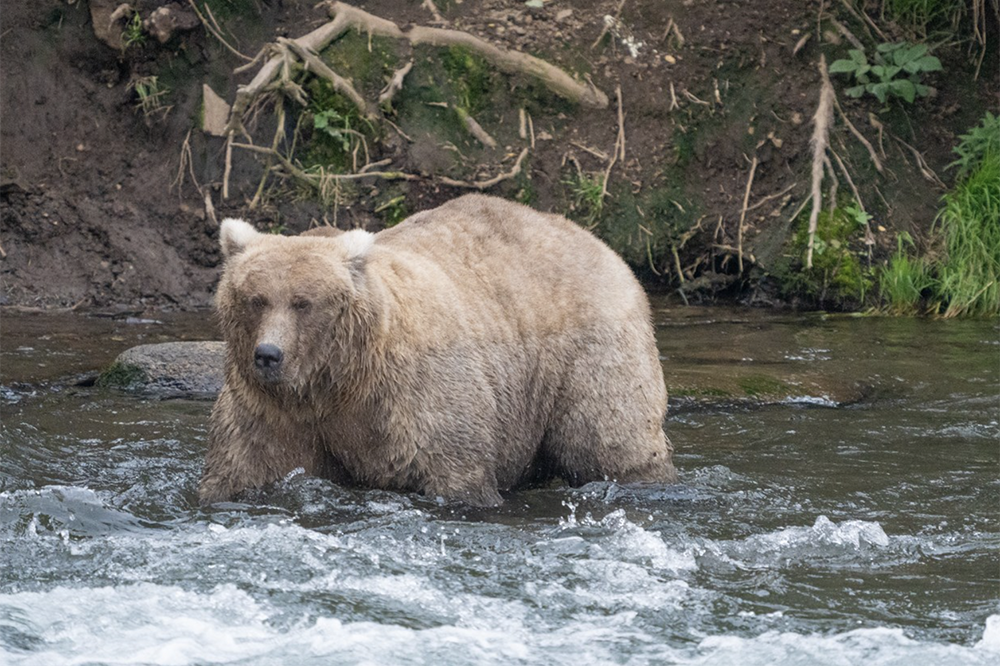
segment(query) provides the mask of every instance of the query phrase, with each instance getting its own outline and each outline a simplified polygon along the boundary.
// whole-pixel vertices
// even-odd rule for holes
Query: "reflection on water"
[[[760,374],[801,380],[805,398],[819,394],[808,387],[864,387],[855,400],[789,401],[747,408],[726,402],[680,401],[668,420],[682,482],[665,488],[593,484],[577,489],[553,487],[512,494],[498,510],[469,509],[408,495],[350,490],[301,476],[289,479],[253,506],[233,504],[202,512],[195,502],[210,403],[175,400],[152,401],[70,384],[132,343],[208,335],[203,319],[149,325],[5,316],[0,373],[0,661],[21,664],[107,663],[386,664],[775,664],[993,664],[1000,656],[998,421],[1000,347],[994,323],[781,315],[694,308],[656,314],[668,385],[687,386],[721,375],[744,377]]]

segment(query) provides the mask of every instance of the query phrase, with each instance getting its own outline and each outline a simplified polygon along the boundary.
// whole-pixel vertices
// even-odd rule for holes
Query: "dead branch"
[[[739,222],[738,231],[738,270],[741,275],[743,272],[743,234],[746,215],[755,172],[758,165],[758,159],[755,154],[752,160],[750,172],[747,180]]]
[[[378,102],[380,106],[388,112],[391,108],[391,104],[394,97],[402,88],[405,77],[413,67],[414,61],[410,60],[402,67],[395,71],[386,87],[381,91]]]
[[[439,181],[443,184],[455,187],[483,190],[487,189],[499,183],[513,178],[520,174],[523,162],[529,152],[529,148],[524,148],[518,157],[513,168],[508,172],[499,174],[493,178],[483,181],[464,181],[456,180],[446,177],[440,177]]]
[[[496,148],[497,144],[491,135],[485,131],[475,118],[464,109],[460,107],[454,107],[454,110],[462,121],[465,128],[476,140],[486,147],[492,149]]]
[[[811,141],[813,151],[812,168],[812,207],[809,223],[806,268],[811,270],[814,244],[819,212],[822,205],[822,195],[821,188],[826,149],[829,141],[829,130],[832,119],[832,114],[834,94],[827,72],[825,56],[821,55],[819,65],[821,80],[820,100],[814,116],[814,130]]]
[[[545,61],[525,53],[510,51],[493,45],[471,34],[455,30],[414,26],[403,35],[414,45],[427,44],[435,46],[462,46],[482,57],[502,71],[509,74],[527,74],[538,79],[555,93],[584,106],[602,109],[607,107],[609,103],[608,96],[591,83],[586,85],[577,81],[564,71]],[[343,4],[338,2],[335,7]]]

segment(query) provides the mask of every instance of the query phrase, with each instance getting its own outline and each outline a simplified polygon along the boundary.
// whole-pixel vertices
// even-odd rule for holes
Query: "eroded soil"
[[[740,294],[768,304],[775,301],[767,276],[794,229],[792,214],[808,196],[811,120],[819,94],[818,59],[843,57],[849,45],[823,22],[817,31],[818,4],[787,0],[756,2],[628,0],[621,5],[618,27],[592,47],[620,2],[553,0],[534,10],[519,0],[454,0],[438,3],[447,26],[535,55],[591,80],[612,99],[608,108],[596,110],[542,100],[532,115],[536,140],[522,175],[489,191],[588,222],[568,183],[576,173],[604,174],[619,131],[615,88],[620,86],[625,126],[625,157],[612,165],[603,215],[593,229],[619,250],[650,285],[684,289],[693,298]],[[54,307],[201,307],[208,304],[218,273],[217,228],[203,205],[207,191],[218,215],[237,214],[279,231],[294,233],[322,222],[379,229],[389,218],[379,209],[391,188],[377,181],[358,186],[334,211],[294,186],[270,187],[262,205],[248,209],[261,177],[261,159],[246,152],[235,152],[228,200],[222,197],[224,140],[198,130],[204,82],[229,102],[254,73],[232,74],[243,62],[200,28],[179,34],[163,45],[148,36],[144,45],[116,50],[97,38],[87,1],[44,0],[4,5],[0,43],[2,79],[2,179],[0,237],[3,305]],[[990,51],[978,81],[973,81],[969,43],[939,50],[946,73],[933,76],[934,97],[901,110],[840,96],[847,115],[885,156],[886,174],[876,174],[863,148],[839,121],[831,141],[850,169],[874,218],[874,262],[894,248],[899,230],[922,238],[931,224],[942,188],[923,177],[910,151],[887,132],[914,146],[943,181],[956,137],[997,104],[996,50]],[[420,177],[396,190],[410,213],[464,193],[441,183],[440,175],[474,176],[507,168],[526,142],[517,136],[517,107],[491,106],[479,120],[502,144],[493,152],[483,151],[470,137],[451,146],[430,133],[372,147],[373,156]],[[219,2],[216,8],[224,32],[241,52],[252,55],[277,36],[299,37],[328,19],[327,9],[310,2]],[[402,26],[434,22],[428,9],[410,0],[377,0],[356,5]],[[143,115],[130,82],[155,73],[169,87],[168,112]],[[745,221],[744,270],[739,273],[739,224],[752,158],[757,160]],[[826,10],[868,41],[863,26],[836,5]],[[517,94],[525,79],[496,74],[490,81]],[[168,2],[145,0],[133,3],[143,17]],[[188,136],[192,161],[182,170],[181,151]],[[266,114],[258,140],[270,142]],[[871,113],[888,129],[881,141]]]

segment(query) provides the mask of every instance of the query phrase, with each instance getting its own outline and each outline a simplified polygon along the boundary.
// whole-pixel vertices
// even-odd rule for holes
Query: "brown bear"
[[[224,220],[219,236],[225,263],[216,306],[227,346],[224,387],[212,412],[207,459],[198,494],[203,502],[214,502],[278,480],[297,468],[342,484],[422,493],[482,505],[499,505],[501,492],[557,474],[575,486],[593,480],[664,482],[675,480],[671,446],[662,429],[667,397],[646,295],[624,261],[594,236],[561,216],[539,213],[523,205],[483,195],[466,195],[376,234],[355,230],[333,236],[284,237],[259,233],[243,220]]]

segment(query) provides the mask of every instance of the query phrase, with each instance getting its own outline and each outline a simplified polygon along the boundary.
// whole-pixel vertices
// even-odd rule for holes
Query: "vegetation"
[[[128,85],[128,89],[134,92],[137,97],[136,108],[140,109],[146,117],[158,113],[164,116],[170,111],[171,107],[164,104],[165,99],[170,90],[162,84],[156,75],[134,78]]]
[[[138,12],[133,12],[122,34],[122,46],[123,50],[133,47],[140,47],[146,43],[146,37],[144,31],[142,19]]]
[[[986,153],[976,168],[943,197],[944,206],[938,215],[936,231],[944,242],[946,257],[938,269],[937,297],[947,305],[944,315],[948,317],[962,315],[1000,315],[1000,151],[993,149]]]
[[[914,244],[909,234],[902,232],[897,238],[897,251],[879,276],[879,290],[886,310],[891,314],[904,315],[916,314],[924,293],[934,285],[935,281],[929,269],[927,262],[922,259],[911,256],[908,250],[913,248]]]
[[[878,98],[881,103],[886,103],[889,97],[898,97],[911,104],[918,97],[926,97],[931,90],[921,82],[921,75],[927,72],[940,71],[942,67],[939,59],[929,54],[927,44],[894,43],[878,45],[873,64],[869,63],[866,53],[858,49],[850,49],[849,58],[835,61],[829,67],[830,74],[851,74],[858,84],[845,90],[846,95],[856,98],[868,93]],[[896,78],[906,74],[907,78]]]

